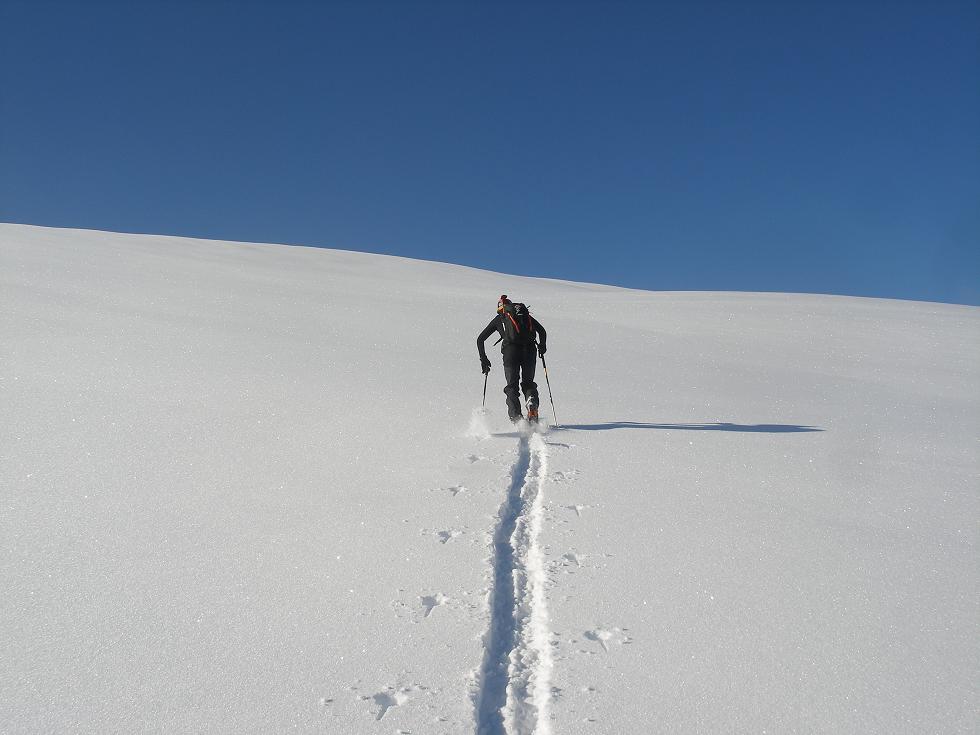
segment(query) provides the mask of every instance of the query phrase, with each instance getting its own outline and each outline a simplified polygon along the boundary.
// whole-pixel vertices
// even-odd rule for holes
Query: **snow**
[[[978,437],[980,433],[980,309],[964,306],[792,294],[658,293],[496,274],[452,265],[341,251],[0,225],[0,622],[0,733],[75,732],[616,734],[657,732],[972,733],[978,729]],[[493,351],[485,415],[475,337],[492,315],[500,292],[527,303],[549,331],[548,365],[555,412],[539,367],[543,416],[564,422],[536,433],[506,422],[499,355]]]

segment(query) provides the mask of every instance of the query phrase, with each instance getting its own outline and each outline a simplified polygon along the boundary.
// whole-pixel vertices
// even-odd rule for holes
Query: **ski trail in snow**
[[[544,519],[543,484],[547,474],[547,448],[540,434],[533,434],[529,440],[531,459],[526,481],[522,490],[523,509],[517,520],[513,544],[516,556],[514,572],[515,604],[514,614],[517,621],[517,639],[510,655],[510,672],[507,702],[507,718],[514,735],[550,735],[550,681],[553,662],[551,657],[550,632],[545,593],[546,567],[538,540]]]
[[[490,599],[491,620],[485,640],[485,654],[476,701],[477,735],[549,735],[550,678],[552,666],[545,588],[546,570],[538,539],[543,520],[543,483],[547,473],[547,448],[539,434],[520,438],[517,458],[512,468],[510,485],[498,516],[498,524],[494,535],[493,584]]]

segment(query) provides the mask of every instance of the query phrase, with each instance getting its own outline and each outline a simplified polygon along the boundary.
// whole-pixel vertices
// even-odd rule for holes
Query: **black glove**
[[[486,374],[490,372],[491,366],[489,359],[483,358],[481,361],[481,366],[483,374]]]
[[[539,344],[538,347],[538,354],[543,357],[547,350],[546,345],[544,344]]]

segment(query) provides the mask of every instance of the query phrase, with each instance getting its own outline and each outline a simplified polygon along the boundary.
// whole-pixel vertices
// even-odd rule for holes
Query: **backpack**
[[[527,307],[522,303],[506,303],[502,311],[504,332],[503,340],[505,344],[520,344],[525,345],[534,343],[535,335],[532,319]]]

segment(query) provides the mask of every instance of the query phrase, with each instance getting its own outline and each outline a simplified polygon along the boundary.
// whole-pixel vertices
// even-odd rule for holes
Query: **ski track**
[[[547,473],[547,448],[540,434],[520,437],[517,458],[511,470],[511,482],[498,516],[498,524],[494,535],[493,584],[490,596],[491,619],[485,638],[485,653],[476,700],[477,735],[550,735],[549,702],[552,665],[549,628],[545,594],[546,570],[538,539],[543,520],[543,483]]]

